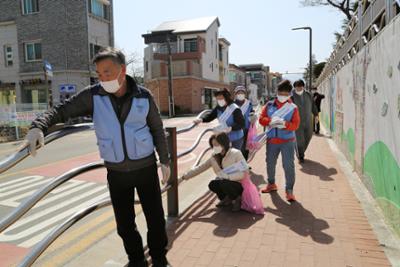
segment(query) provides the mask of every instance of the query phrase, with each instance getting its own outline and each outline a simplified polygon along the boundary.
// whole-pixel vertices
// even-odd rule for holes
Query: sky
[[[308,31],[291,31],[295,27],[310,26],[313,30],[313,53],[318,61],[323,61],[330,56],[335,38],[333,33],[340,29],[341,22],[344,17],[339,11],[329,7],[302,7],[299,0],[249,0],[245,1],[231,0],[203,0],[199,1],[181,0],[149,0],[145,1],[123,0],[114,0],[114,18],[115,46],[124,50],[126,54],[136,53],[139,58],[143,58],[144,40],[141,35],[150,31],[160,24],[165,21],[195,18],[199,17],[218,16],[221,24],[219,31],[220,35],[231,42],[229,59],[231,63],[238,65],[242,64],[259,63],[270,66],[271,70],[283,73],[288,72],[292,73],[303,72],[309,60],[309,42]]]

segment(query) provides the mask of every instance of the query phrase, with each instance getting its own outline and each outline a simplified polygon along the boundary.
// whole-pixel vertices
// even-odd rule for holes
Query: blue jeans
[[[267,171],[268,179],[268,183],[271,184],[275,183],[275,176],[277,160],[280,153],[282,154],[282,164],[284,169],[286,182],[286,191],[291,192],[292,193],[295,181],[295,166],[294,162],[295,148],[296,142],[287,142],[289,143],[277,144],[267,144],[266,157]]]
[[[239,139],[234,141],[231,141],[233,149],[234,148],[240,150],[242,149],[244,139],[243,137]]]

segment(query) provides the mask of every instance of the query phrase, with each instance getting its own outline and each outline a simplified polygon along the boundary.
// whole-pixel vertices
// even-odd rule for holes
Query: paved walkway
[[[281,163],[277,166],[277,182],[280,190],[276,193],[262,195],[266,212],[265,216],[254,216],[246,212],[232,213],[227,210],[219,210],[214,207],[217,201],[213,194],[207,193],[190,207],[169,229],[171,244],[169,258],[173,266],[241,266],[280,266],[313,266],[317,267],[342,266],[391,266],[367,220],[362,209],[325,138],[315,136],[308,150],[306,163],[301,166],[296,163],[296,179],[295,192],[298,202],[290,204],[284,200],[284,181]],[[251,164],[253,169],[252,178],[257,185],[263,186],[265,175],[264,151],[260,151]]]

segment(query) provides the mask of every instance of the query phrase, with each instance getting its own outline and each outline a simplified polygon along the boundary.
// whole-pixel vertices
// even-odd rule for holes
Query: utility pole
[[[309,76],[308,89],[311,90],[312,86],[313,67],[312,66],[312,28],[307,26],[308,27],[301,27],[291,29],[293,30],[308,30],[309,32]]]
[[[168,33],[166,39],[167,43],[168,57],[167,63],[168,67],[168,95],[169,113],[169,117],[171,118],[175,116],[174,103],[173,95],[172,80],[172,60],[171,47],[169,34]]]

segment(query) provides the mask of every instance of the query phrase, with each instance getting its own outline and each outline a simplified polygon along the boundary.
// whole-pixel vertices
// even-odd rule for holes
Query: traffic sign
[[[75,93],[76,91],[76,85],[74,84],[61,84],[63,85],[59,85],[60,93]]]
[[[43,62],[44,64],[44,68],[45,72],[48,77],[53,77],[53,73],[52,66],[49,62],[44,60]]]

